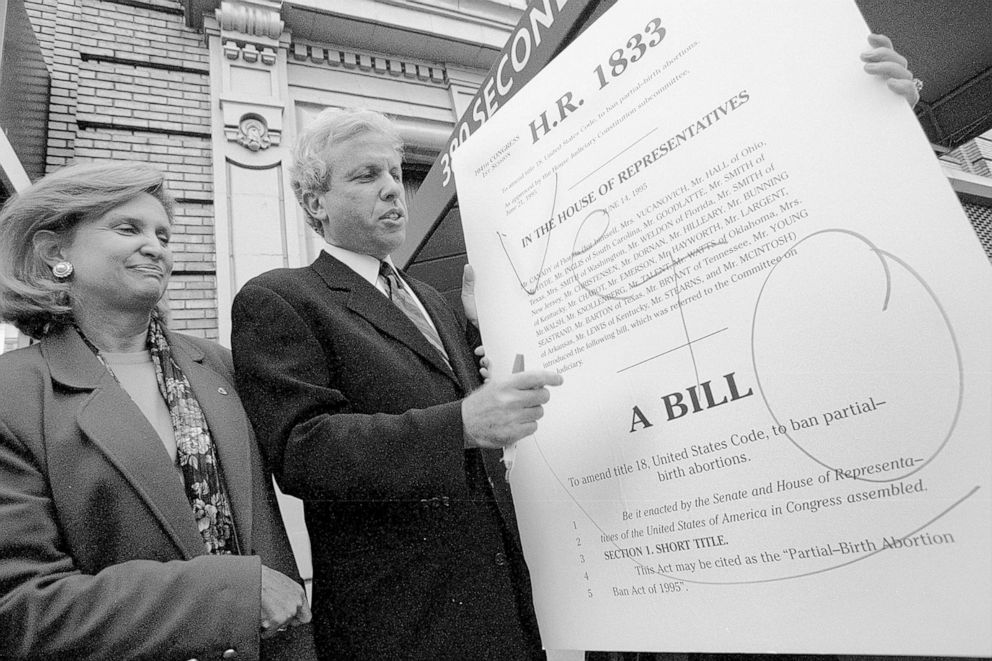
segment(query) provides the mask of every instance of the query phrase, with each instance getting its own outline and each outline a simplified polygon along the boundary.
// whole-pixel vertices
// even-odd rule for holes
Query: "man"
[[[311,226],[328,244],[308,268],[274,270],[249,281],[234,300],[232,341],[239,389],[269,465],[283,490],[304,500],[314,562],[314,622],[318,651],[326,659],[519,659],[543,657],[508,490],[499,461],[499,449],[534,432],[549,394],[547,386],[561,384],[561,376],[549,371],[525,372],[482,385],[473,353],[477,333],[465,330],[437,291],[396,271],[388,255],[404,242],[407,217],[401,174],[402,143],[390,121],[376,112],[331,110],[320,114],[299,138],[291,182]]]

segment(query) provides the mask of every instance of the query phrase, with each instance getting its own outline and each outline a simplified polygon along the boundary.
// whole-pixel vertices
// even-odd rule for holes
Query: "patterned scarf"
[[[221,474],[215,446],[204,416],[187,379],[174,360],[157,314],[153,313],[148,334],[148,347],[152,357],[160,390],[169,410],[177,446],[177,458],[184,480],[187,498],[189,499],[198,528],[208,553],[217,555],[230,554],[235,551],[228,545],[235,544],[233,518]]]
[[[186,494],[193,511],[194,518],[208,554],[221,555],[237,553],[233,517],[222,478],[215,446],[205,418],[187,379],[174,359],[157,313],[153,312],[148,331],[147,346],[152,358],[159,388],[169,411],[177,447],[177,459],[183,478]],[[77,330],[107,369],[114,374],[97,348],[85,337],[77,325]]]

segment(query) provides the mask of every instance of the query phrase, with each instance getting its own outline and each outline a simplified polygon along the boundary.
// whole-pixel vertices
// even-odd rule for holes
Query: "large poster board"
[[[474,264],[484,341],[498,373],[509,371],[515,357],[565,373],[536,435],[513,448],[511,479],[545,647],[556,649],[950,655],[992,654],[992,442],[992,270],[907,104],[861,70],[867,30],[853,2],[620,1],[456,151],[454,164],[470,261]]]

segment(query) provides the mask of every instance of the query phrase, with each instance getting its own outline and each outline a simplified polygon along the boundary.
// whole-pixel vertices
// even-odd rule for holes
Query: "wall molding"
[[[306,62],[319,66],[355,70],[378,75],[414,80],[438,86],[446,86],[448,82],[446,67],[441,64],[354,50],[347,50],[332,46],[323,45],[302,41],[294,41],[290,46],[289,52],[295,62]]]

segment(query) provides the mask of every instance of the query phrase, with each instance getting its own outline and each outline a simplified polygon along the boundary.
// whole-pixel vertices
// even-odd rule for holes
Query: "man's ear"
[[[308,192],[303,194],[303,206],[309,215],[318,220],[323,221],[327,219],[327,212],[324,207],[323,196],[312,192]]]
[[[32,237],[33,246],[36,254],[50,267],[54,266],[57,263],[65,260],[62,243],[59,236],[55,232],[48,230],[38,230]]]

